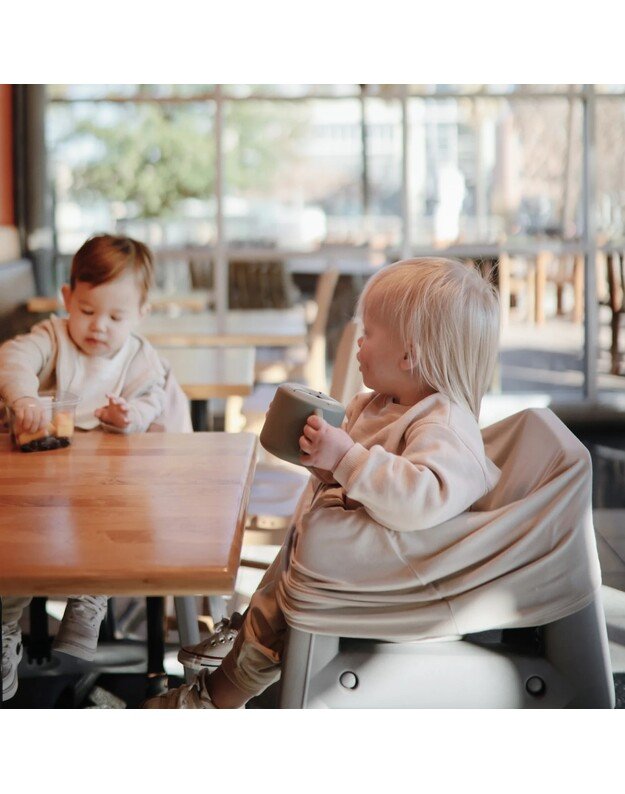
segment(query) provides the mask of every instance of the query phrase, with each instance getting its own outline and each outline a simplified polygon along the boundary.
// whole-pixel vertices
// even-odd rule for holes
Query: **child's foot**
[[[95,656],[98,641],[100,625],[106,613],[108,598],[104,596],[83,596],[68,599],[67,605],[62,620],[52,647],[55,651],[63,653],[91,662]]]
[[[178,654],[178,660],[188,669],[195,672],[199,672],[203,669],[215,669],[220,665],[223,659],[232,647],[234,640],[243,621],[243,617],[235,611],[230,618],[225,618],[215,626],[215,630],[208,638],[193,646],[182,647]]]
[[[18,624],[8,624],[2,627],[2,697],[3,701],[10,699],[15,695],[18,687],[18,677],[17,673],[20,660],[21,660],[23,651],[21,631]]]
[[[186,684],[153,698],[149,699],[143,703],[142,708],[153,709],[215,709],[216,707],[212,702],[206,689],[204,680],[205,676],[200,675],[196,681],[192,684]]]

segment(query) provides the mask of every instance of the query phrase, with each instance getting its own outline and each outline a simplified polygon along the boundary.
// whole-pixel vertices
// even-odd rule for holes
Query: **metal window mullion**
[[[357,89],[351,94],[312,93],[295,96],[283,96],[266,93],[261,93],[242,96],[224,93],[222,86],[218,86],[215,91],[185,97],[177,96],[162,97],[136,96],[74,97],[52,97],[48,100],[53,103],[75,104],[89,102],[122,104],[126,103],[185,104],[216,100],[218,92],[228,102],[262,101],[294,103],[312,100],[353,101],[361,96]],[[476,98],[493,99],[519,99],[546,100],[576,96],[584,96],[582,91],[574,86],[566,90],[559,90],[551,92],[523,91],[496,91],[490,92],[482,90],[470,92],[427,93],[413,90],[408,93],[410,98],[440,100]],[[395,90],[387,90],[384,98],[401,98],[403,91],[403,84],[396,84]],[[616,99],[625,97],[625,91],[600,93],[602,99]],[[372,92],[364,94],[368,97],[377,98],[377,94]]]
[[[407,86],[403,86],[401,98],[402,123],[401,130],[402,139],[401,202],[402,239],[401,252],[402,259],[411,258],[412,250],[410,218],[411,213],[410,202],[410,173],[409,168],[410,164],[409,127],[409,111]]]
[[[224,168],[223,159],[223,99],[220,86],[216,86],[215,97],[216,102],[215,125],[215,186],[216,208],[216,236],[214,270],[214,282],[216,314],[218,331],[222,334],[225,330],[226,320],[226,312],[228,307],[226,242],[224,230],[223,209]]]
[[[582,99],[583,113],[583,153],[582,186],[583,235],[585,254],[584,291],[584,399],[591,403],[597,402],[598,394],[597,361],[598,341],[598,311],[596,287],[596,139],[595,135],[596,117],[596,109],[594,85],[586,85]]]

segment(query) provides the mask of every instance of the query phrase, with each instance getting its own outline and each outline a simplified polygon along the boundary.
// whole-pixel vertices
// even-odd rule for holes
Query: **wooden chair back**
[[[229,306],[234,309],[271,308],[289,308],[293,306],[297,294],[297,290],[283,260],[253,261],[232,259],[229,263]]]
[[[328,269],[318,276],[315,293],[316,315],[308,331],[308,354],[306,363],[304,367],[304,379],[312,387],[324,392],[327,390],[325,369],[326,365],[326,332],[332,300],[338,282],[339,274],[338,269]]]
[[[338,344],[335,358],[330,391],[330,396],[345,405],[363,388],[362,375],[360,371],[356,357],[358,346],[357,342],[362,333],[362,323],[357,320],[352,320],[345,325]]]

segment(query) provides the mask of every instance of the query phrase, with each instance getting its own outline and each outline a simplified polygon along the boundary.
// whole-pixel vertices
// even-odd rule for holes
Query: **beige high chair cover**
[[[486,454],[503,472],[497,486],[467,512],[437,526],[412,532],[392,532],[373,521],[361,506],[347,510],[339,488],[328,490],[319,504],[304,518],[302,532],[292,534],[275,564],[280,567],[277,598],[289,626],[313,633],[402,641],[459,635],[495,628],[533,626],[559,619],[589,604],[601,583],[591,510],[591,463],[588,451],[549,409],[528,409],[483,430]],[[306,508],[306,491],[299,508]]]

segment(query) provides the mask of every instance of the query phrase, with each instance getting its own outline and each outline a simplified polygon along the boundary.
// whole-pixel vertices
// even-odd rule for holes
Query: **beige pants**
[[[279,677],[287,625],[277,602],[275,592],[277,582],[283,562],[283,556],[288,554],[288,543],[285,543],[275,560],[267,571],[252,598],[240,630],[231,649],[222,662],[221,669],[230,682],[250,698],[262,692]]]

